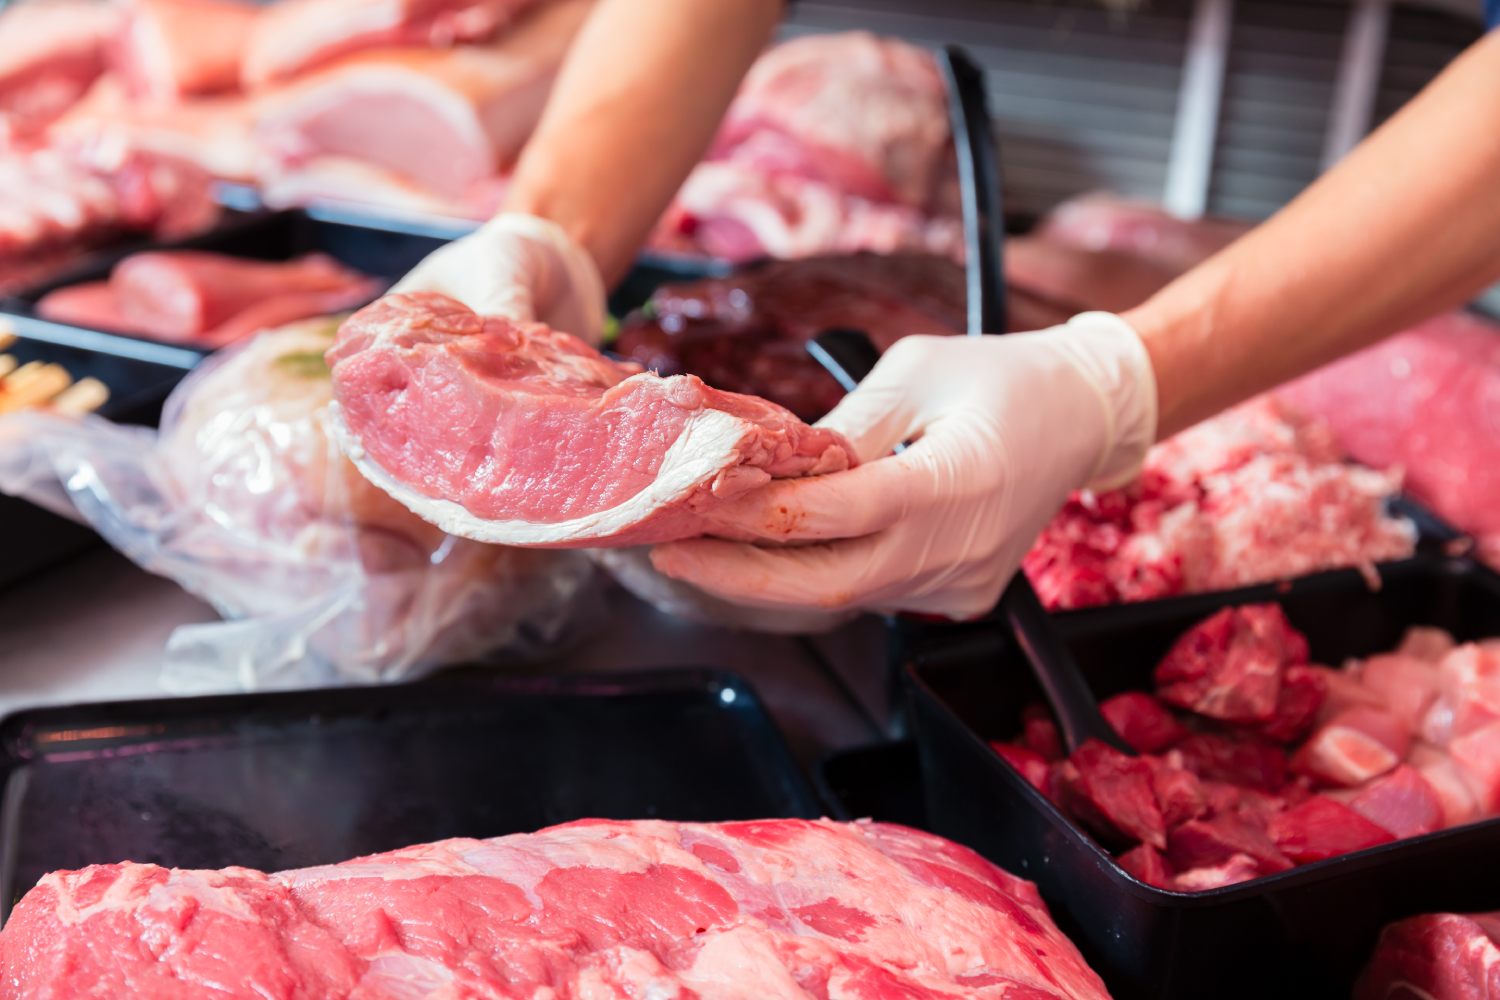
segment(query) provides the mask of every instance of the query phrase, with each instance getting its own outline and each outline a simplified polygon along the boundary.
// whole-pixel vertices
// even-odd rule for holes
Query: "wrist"
[[[1075,364],[1093,389],[1103,416],[1103,432],[1099,456],[1085,483],[1089,489],[1104,490],[1120,487],[1138,475],[1148,449],[1156,439],[1158,416],[1157,386],[1151,357],[1137,330],[1122,316],[1104,312],[1089,312],[1072,318],[1062,331],[1073,350]]]

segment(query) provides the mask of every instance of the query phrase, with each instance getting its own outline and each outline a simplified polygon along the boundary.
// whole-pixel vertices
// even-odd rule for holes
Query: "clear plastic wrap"
[[[176,691],[406,680],[443,663],[468,660],[500,650],[520,656],[554,646],[585,617],[592,568],[582,553],[509,549],[452,538],[422,521],[363,479],[339,452],[325,428],[331,387],[322,357],[337,328],[332,320],[315,320],[268,332],[212,359],[183,381],[167,402],[160,431],[29,412],[0,419],[0,489],[86,522],[143,569],[170,578],[215,607],[226,621],[180,627],[168,642],[162,681]]]

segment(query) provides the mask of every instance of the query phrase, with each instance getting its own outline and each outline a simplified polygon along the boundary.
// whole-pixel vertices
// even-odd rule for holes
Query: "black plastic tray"
[[[1042,700],[1018,649],[1000,628],[957,629],[912,647],[908,671],[913,731],[920,749],[931,829],[975,848],[1003,866],[1037,882],[1060,921],[1120,998],[1344,996],[1385,922],[1420,912],[1493,909],[1500,904],[1500,819],[1449,830],[1290,870],[1275,876],[1196,895],[1167,892],[1136,881],[990,750],[985,741],[1015,736],[1022,707]],[[1471,561],[1430,554],[1381,567],[1382,588],[1372,591],[1357,572],[1330,573],[1279,585],[1053,616],[1050,620],[1068,643],[1097,697],[1150,686],[1151,670],[1178,634],[1223,606],[1248,601],[1277,601],[1309,639],[1314,660],[1328,664],[1393,648],[1408,625],[1439,625],[1463,639],[1500,635],[1500,577]]]
[[[2,318],[24,336],[6,350],[22,363],[37,360],[60,363],[77,379],[93,376],[109,387],[111,395],[99,413],[121,423],[153,424],[158,418],[163,400],[198,359],[197,355],[154,344],[125,344],[126,353],[113,353],[117,338],[101,337],[89,348],[47,342],[49,324]],[[6,537],[5,556],[0,561],[0,587],[5,587],[100,543],[93,530],[22,500],[0,494],[0,525]]]
[[[927,828],[927,813],[921,781],[920,761],[915,745],[907,740],[872,744],[834,753],[824,758],[814,776],[818,791],[832,817],[847,821],[866,818],[923,829]]]
[[[325,863],[447,837],[505,835],[586,817],[712,821],[778,816],[813,818],[821,812],[815,796],[752,688],[732,675],[704,670],[591,677],[518,679],[472,669],[405,686],[129,702],[27,711],[0,722],[0,773],[5,777],[0,822],[0,898],[7,910],[44,872],[126,859],[182,867],[246,866],[274,870]]]

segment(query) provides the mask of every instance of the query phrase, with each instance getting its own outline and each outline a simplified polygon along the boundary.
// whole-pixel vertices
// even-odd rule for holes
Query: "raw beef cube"
[[[1438,668],[1443,696],[1451,707],[1451,738],[1460,736],[1500,720],[1500,654],[1476,644],[1468,644],[1458,647],[1443,658]]]
[[[1182,892],[1198,892],[1221,888],[1254,879],[1263,874],[1256,859],[1246,854],[1235,854],[1219,864],[1201,867],[1182,872],[1173,879],[1174,888]]]
[[[1157,693],[1166,702],[1210,718],[1243,723],[1267,722],[1275,715],[1284,672],[1288,666],[1308,663],[1307,641],[1293,629],[1279,606],[1270,604],[1225,608],[1182,635],[1155,670]]]
[[[1396,651],[1396,655],[1412,657],[1435,663],[1441,660],[1455,645],[1453,637],[1443,629],[1424,626],[1414,626],[1408,629]]]
[[[1500,996],[1500,929],[1494,916],[1478,917],[1450,914],[1434,914],[1407,918],[1384,929],[1371,962],[1355,986],[1354,1000],[1490,1000]]]
[[[1105,700],[1100,706],[1100,711],[1112,727],[1130,747],[1142,754],[1154,754],[1167,750],[1190,733],[1159,700],[1144,692],[1125,692]]]
[[[1261,873],[1268,874],[1289,869],[1293,865],[1263,828],[1232,815],[1224,815],[1205,820],[1193,820],[1179,826],[1169,834],[1167,856],[1172,865],[1179,871],[1221,865],[1240,853],[1252,857]]]
[[[1278,743],[1294,743],[1304,738],[1315,724],[1326,697],[1327,690],[1322,675],[1313,668],[1305,666],[1290,666],[1284,674],[1273,717],[1259,728],[1259,732],[1268,739]]]
[[[1201,779],[1225,782],[1271,792],[1279,791],[1287,779],[1287,756],[1283,750],[1250,736],[1241,736],[1216,733],[1194,733],[1174,748],[1181,753],[1185,767]]]
[[[1362,684],[1378,696],[1384,709],[1397,717],[1409,732],[1416,733],[1439,691],[1439,671],[1431,661],[1395,654],[1373,656],[1365,660],[1360,674]]]
[[[1045,794],[1047,790],[1050,770],[1049,763],[1042,755],[1026,747],[997,741],[993,741],[990,746],[1000,756],[1029,783]]]
[[[1181,766],[1180,758],[1146,758],[1152,769],[1152,786],[1166,825],[1169,829],[1189,820],[1203,815],[1208,810],[1208,802],[1202,784],[1196,776]]]
[[[1423,743],[1413,751],[1409,759],[1412,766],[1416,768],[1433,789],[1441,804],[1444,828],[1469,823],[1480,816],[1479,807],[1462,770],[1443,750]]]
[[[1145,844],[1140,844],[1118,857],[1117,862],[1122,869],[1140,881],[1150,885],[1168,889],[1173,888],[1173,874],[1164,856],[1157,849]]]
[[[1254,826],[1263,828],[1268,825],[1271,819],[1285,809],[1287,804],[1282,797],[1254,789],[1221,782],[1203,782],[1202,787],[1207,811],[1213,816],[1234,816]]]
[[[1318,730],[1293,758],[1293,769],[1318,781],[1337,787],[1355,787],[1390,770],[1403,760],[1410,747],[1411,736],[1399,719],[1389,713],[1374,708],[1353,708],[1345,710]]]
[[[1500,812],[1500,723],[1495,723],[1454,739],[1447,749],[1475,797],[1479,809],[1485,816]]]
[[[1022,744],[1040,754],[1049,761],[1060,760],[1065,756],[1061,739],[1055,722],[1047,709],[1039,705],[1030,705],[1023,712],[1023,727]]]
[[[1341,855],[1392,841],[1392,834],[1350,808],[1325,796],[1316,796],[1272,819],[1268,831],[1276,846],[1297,863],[1307,863]]]
[[[1166,846],[1165,822],[1152,786],[1150,765],[1142,759],[1130,757],[1098,741],[1090,741],[1079,748],[1060,769],[1060,798],[1070,812],[1099,836],[1113,843],[1145,843],[1160,849]]]
[[[1374,780],[1356,792],[1347,803],[1351,809],[1399,838],[1414,837],[1440,829],[1444,826],[1443,803],[1434,787],[1414,768],[1402,764],[1385,775]]]

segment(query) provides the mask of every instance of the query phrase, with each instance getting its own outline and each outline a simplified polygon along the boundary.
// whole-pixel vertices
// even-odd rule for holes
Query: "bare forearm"
[[[1467,299],[1500,276],[1500,33],[1493,33],[1470,50],[1404,110],[1275,217],[1125,316],[1144,338],[1156,369],[1160,408],[1159,435],[1167,436],[1233,403]]]
[[[600,0],[567,59],[541,123],[518,164],[505,208],[551,218],[591,253],[608,283],[617,280],[689,171],[701,157],[746,70],[770,38],[783,3],[779,0]]]

